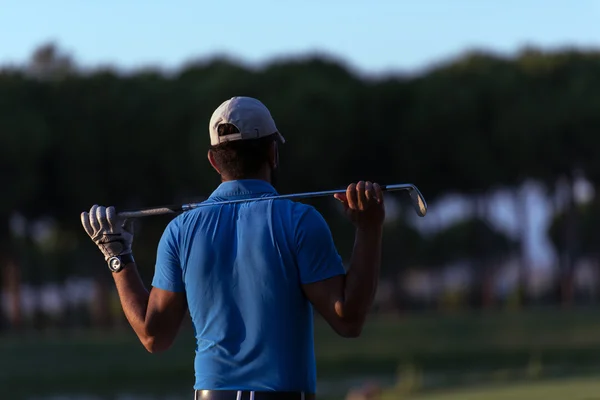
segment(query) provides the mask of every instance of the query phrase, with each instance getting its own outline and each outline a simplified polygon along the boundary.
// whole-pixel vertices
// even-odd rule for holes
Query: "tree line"
[[[212,191],[220,181],[205,159],[209,143],[208,124],[211,113],[224,99],[241,94],[258,98],[268,106],[287,142],[281,149],[281,166],[277,189],[284,193],[344,187],[348,182],[367,179],[384,183],[416,182],[430,204],[450,193],[468,195],[476,212],[473,218],[425,239],[402,218],[389,225],[384,260],[385,274],[392,275],[409,265],[436,266],[465,257],[472,259],[483,279],[504,256],[521,252],[520,240],[510,240],[487,222],[489,193],[498,188],[512,190],[519,205],[518,189],[525,181],[540,181],[552,196],[560,179],[571,187],[581,173],[598,189],[600,185],[600,162],[595,152],[600,124],[600,51],[569,50],[549,52],[528,48],[509,58],[483,52],[467,53],[415,75],[361,76],[340,62],[319,56],[277,61],[256,69],[222,57],[191,63],[174,72],[167,73],[149,68],[126,74],[107,67],[83,69],[51,43],[40,47],[25,65],[0,70],[0,166],[3,194],[0,198],[0,254],[4,265],[14,265],[21,279],[36,284],[50,280],[60,281],[72,274],[106,275],[102,261],[80,227],[79,213],[94,204],[111,204],[123,209],[198,200]],[[549,232],[561,256],[561,268],[568,282],[578,256],[598,257],[595,248],[595,228],[580,223],[588,211],[598,209],[595,202],[578,211],[572,196]],[[138,223],[136,258],[148,268],[145,275],[151,275],[156,242],[168,218],[158,218]],[[314,200],[328,220],[343,255],[350,255],[353,234],[332,202]],[[38,234],[40,221],[52,221],[45,235]]]

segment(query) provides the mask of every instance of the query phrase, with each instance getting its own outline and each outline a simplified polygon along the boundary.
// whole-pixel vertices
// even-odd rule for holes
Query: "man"
[[[200,207],[177,216],[167,226],[159,242],[152,288],[148,293],[141,280],[131,250],[133,233],[129,225],[119,220],[114,208],[95,206],[81,215],[84,228],[103,253],[110,266],[125,315],[147,351],[156,352],[167,350],[175,338],[185,313],[189,309],[196,335],[195,384],[195,399],[239,400],[244,399],[315,399],[316,373],[313,340],[313,306],[342,337],[355,337],[359,335],[376,292],[381,254],[382,225],[385,213],[381,188],[376,184],[361,182],[349,185],[345,194],[336,196],[355,227],[355,242],[349,268],[346,272],[334,245],[329,227],[316,209],[305,204],[282,199]],[[208,203],[232,199],[246,199],[277,194],[272,182],[279,160],[278,146],[285,142],[267,108],[258,100],[247,97],[234,97],[221,104],[213,114],[209,125],[211,144],[208,154],[209,162],[223,180],[209,198]]]

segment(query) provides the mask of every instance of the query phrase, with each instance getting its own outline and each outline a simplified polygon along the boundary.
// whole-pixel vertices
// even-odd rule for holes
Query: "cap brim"
[[[285,143],[285,139],[284,138],[279,131],[278,133],[277,131],[277,137],[280,143],[283,144]]]

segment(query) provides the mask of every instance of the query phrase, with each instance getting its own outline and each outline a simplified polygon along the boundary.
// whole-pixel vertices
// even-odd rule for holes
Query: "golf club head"
[[[409,194],[413,205],[416,212],[420,217],[424,217],[427,212],[427,204],[423,196],[414,184],[409,190]]]

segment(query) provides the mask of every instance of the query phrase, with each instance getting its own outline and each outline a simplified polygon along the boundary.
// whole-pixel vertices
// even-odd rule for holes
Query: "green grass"
[[[398,364],[415,363],[426,369],[455,370],[465,368],[481,367],[498,368],[527,364],[532,357],[541,357],[545,363],[568,363],[570,359],[582,366],[600,362],[600,310],[562,312],[553,310],[533,312],[448,315],[422,315],[391,319],[371,319],[359,339],[338,339],[324,323],[316,326],[316,345],[319,367],[327,375],[338,372],[349,373],[352,369],[361,370],[380,371],[394,369]]]
[[[473,371],[494,371],[527,369],[533,360],[543,366],[560,365],[574,373],[581,372],[588,373],[600,364],[600,310],[576,311],[569,312],[552,310],[535,312],[449,315],[420,315],[391,318],[371,318],[359,339],[338,338],[324,322],[318,321],[315,328],[316,353],[320,381],[370,374],[395,374],[399,366],[407,365],[429,373],[441,373],[448,377],[447,386],[462,384],[462,377]],[[193,380],[193,338],[190,330],[184,330],[172,348],[163,354],[152,355],[146,352],[130,329],[110,333],[90,332],[73,333],[66,336],[56,333],[41,335],[11,335],[0,338],[0,388],[24,388],[29,391],[44,391],[51,390],[100,392],[108,387],[144,387],[156,392],[169,387],[191,387]]]
[[[545,382],[511,384],[502,386],[477,388],[468,389],[448,390],[437,393],[427,393],[404,397],[392,392],[385,394],[381,400],[396,400],[400,399],[421,400],[533,400],[595,400],[600,399],[600,380],[597,376],[596,378],[574,379]]]

